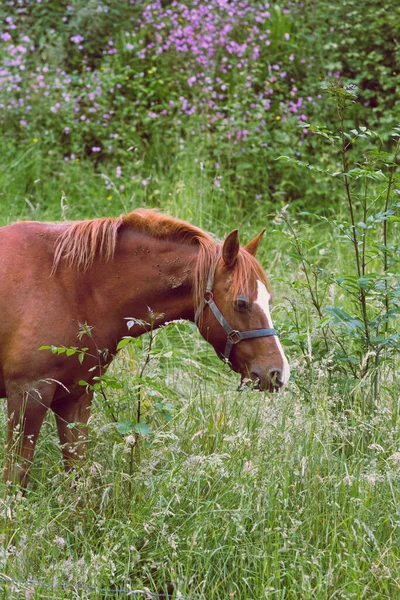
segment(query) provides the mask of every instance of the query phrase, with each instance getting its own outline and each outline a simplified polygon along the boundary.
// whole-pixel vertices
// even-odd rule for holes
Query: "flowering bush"
[[[169,157],[171,152],[180,152],[192,138],[196,145],[204,147],[211,162],[229,166],[232,177],[242,177],[248,169],[252,171],[252,179],[258,186],[266,176],[266,163],[259,159],[276,158],[276,145],[297,146],[308,131],[292,127],[306,122],[315,105],[315,96],[302,83],[309,65],[306,58],[297,51],[294,28],[297,9],[294,3],[282,9],[267,3],[255,4],[246,0],[200,2],[196,0],[187,1],[131,3],[124,8],[115,0],[103,4],[94,0],[82,6],[77,3],[65,6],[38,0],[34,2],[9,2],[1,38],[0,105],[4,130],[10,137],[29,143],[36,139],[44,152],[61,153],[65,161],[89,156],[96,165],[112,157],[116,164],[126,162],[128,149],[136,149],[142,155],[155,145]]]
[[[122,167],[128,174],[133,152],[145,162],[144,175],[147,182],[156,161],[169,166],[173,155],[192,148],[202,159],[213,180],[219,167],[224,167],[224,175],[242,205],[261,193],[272,198],[277,191],[292,198],[305,196],[309,183],[299,179],[295,169],[273,162],[281,153],[299,157],[309,146],[314,152],[316,143],[310,142],[306,122],[312,119],[317,106],[319,115],[324,109],[319,91],[319,81],[327,75],[339,76],[340,60],[314,60],[312,36],[306,34],[311,22],[318,28],[318,41],[333,35],[336,13],[331,11],[325,21],[324,3],[318,3],[311,16],[306,4],[291,1],[278,5],[247,0],[188,0],[184,2],[156,0],[123,4],[117,0],[62,3],[48,0],[12,0],[7,3],[0,45],[0,97],[1,121],[5,135],[18,143],[37,144],[43,154],[49,153],[66,161],[89,158],[99,170],[104,163]]]

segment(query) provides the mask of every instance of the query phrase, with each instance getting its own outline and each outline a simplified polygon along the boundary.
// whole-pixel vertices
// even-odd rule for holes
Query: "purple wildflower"
[[[78,34],[74,36],[69,37],[71,38],[70,39],[73,43],[78,44],[82,44],[80,43],[84,41],[84,37]]]

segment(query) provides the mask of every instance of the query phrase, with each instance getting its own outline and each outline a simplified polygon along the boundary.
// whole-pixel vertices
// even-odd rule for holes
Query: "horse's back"
[[[51,224],[31,222],[21,222],[0,228],[0,394],[2,390],[2,381],[6,376],[6,372],[26,356],[34,349],[37,350],[48,333],[54,324],[55,302],[51,303],[51,297],[54,297],[55,281],[50,277],[54,252],[54,244],[60,232],[60,226]]]
[[[0,286],[4,281],[3,276],[10,275],[11,271],[20,268],[19,278],[26,276],[30,278],[33,276],[37,277],[39,273],[43,274],[46,267],[49,269],[47,277],[50,273],[53,258],[55,241],[60,233],[62,225],[49,223],[31,222],[22,222],[0,227],[0,273],[3,281],[0,280]],[[8,288],[8,281],[5,282]]]
[[[50,275],[54,250],[55,231],[47,224],[28,222],[22,222],[0,228],[0,312],[2,319],[0,326],[0,336],[4,331],[4,327],[12,326],[12,319],[18,315],[29,298],[37,292],[38,288],[43,287]]]

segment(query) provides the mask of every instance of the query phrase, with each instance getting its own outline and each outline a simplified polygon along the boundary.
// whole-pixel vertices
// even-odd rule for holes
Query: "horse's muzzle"
[[[282,369],[277,367],[271,368],[268,372],[260,367],[254,367],[250,374],[250,378],[252,382],[252,388],[260,391],[279,392],[284,386],[283,373]]]

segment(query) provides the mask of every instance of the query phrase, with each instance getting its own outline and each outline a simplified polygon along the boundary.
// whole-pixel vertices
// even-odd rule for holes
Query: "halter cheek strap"
[[[217,256],[217,259],[210,269],[208,276],[207,285],[204,296],[203,303],[197,309],[194,320],[197,326],[200,315],[206,306],[208,306],[216,318],[219,323],[224,329],[227,335],[227,339],[224,352],[224,357],[226,361],[229,361],[230,354],[233,346],[243,340],[262,337],[279,336],[276,330],[272,328],[257,329],[241,332],[232,328],[220,311],[214,300],[212,289],[213,287],[217,263],[219,256]]]

